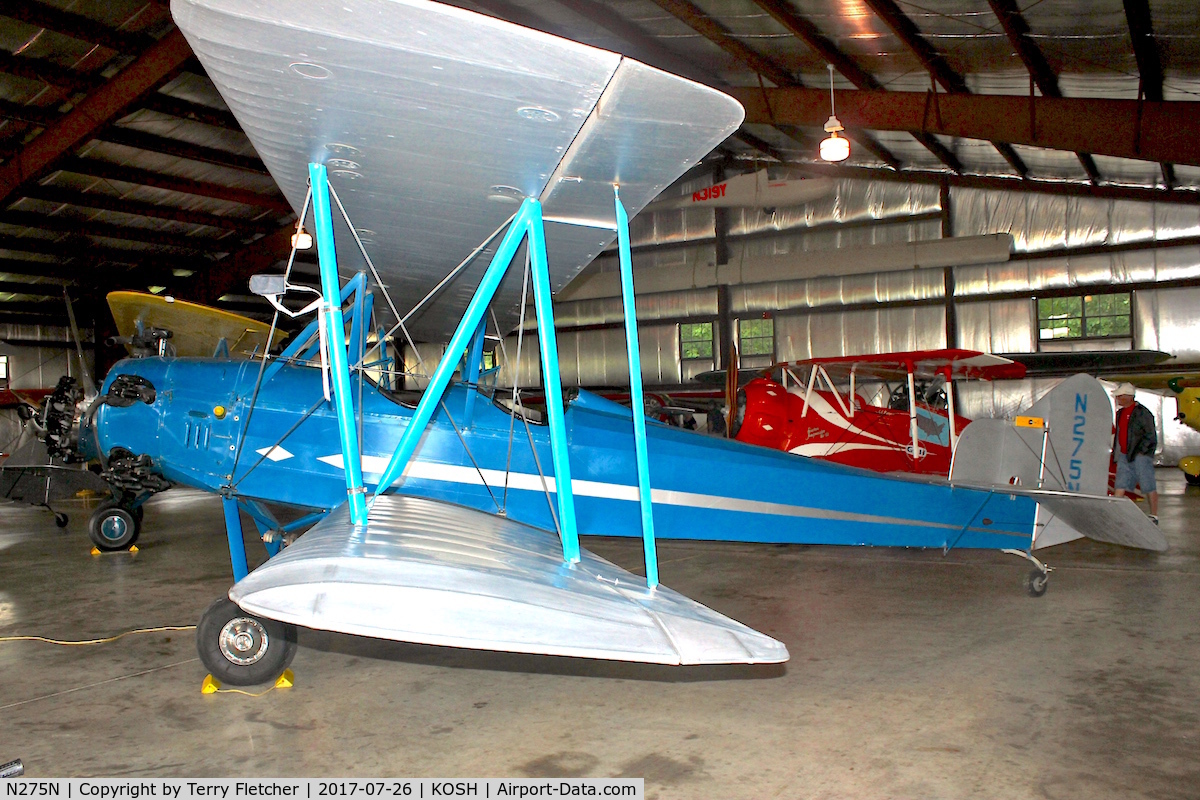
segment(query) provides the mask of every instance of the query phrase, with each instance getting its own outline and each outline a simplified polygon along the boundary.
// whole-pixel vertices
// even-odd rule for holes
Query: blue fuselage
[[[1037,505],[1025,497],[872,473],[651,423],[647,432],[656,535],[661,537],[741,541],[924,547],[1029,548]],[[233,485],[237,495],[275,503],[327,510],[347,500],[333,404],[323,401],[319,369],[284,365],[260,389],[241,450],[237,450],[258,371],[258,363],[228,360],[147,358],[120,362],[109,374],[104,390],[121,374],[140,375],[156,387],[155,403],[102,408],[95,419],[101,446],[149,455],[170,481],[212,491]],[[551,458],[547,427],[515,417],[478,392],[456,385],[448,391],[397,491],[436,498],[492,512],[503,510],[511,518],[553,531]],[[631,410],[583,391],[567,408],[566,420],[580,534],[640,536]],[[359,403],[364,477],[373,490],[412,412],[365,381]]]

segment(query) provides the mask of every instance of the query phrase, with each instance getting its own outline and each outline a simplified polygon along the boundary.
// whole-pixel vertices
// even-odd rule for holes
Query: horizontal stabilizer
[[[352,526],[345,504],[280,554],[232,587],[229,597],[246,611],[300,626],[392,640],[479,649],[681,665],[784,662],[789,658],[785,645],[664,587],[648,590],[644,579],[585,551],[576,565],[564,564],[559,539],[545,531],[494,515],[433,500],[401,495],[376,497],[365,529]]]
[[[1104,497],[1055,492],[1035,493],[1038,503],[1052,513],[1056,518],[1086,537],[1098,541],[1164,553],[1168,548],[1167,540],[1157,526],[1128,498]]]

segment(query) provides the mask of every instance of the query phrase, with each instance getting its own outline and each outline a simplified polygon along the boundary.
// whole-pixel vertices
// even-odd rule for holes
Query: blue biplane
[[[620,257],[633,407],[643,407],[627,219],[739,127],[743,109],[720,92],[613,54],[426,0],[347,0],[332,5],[278,0],[172,0],[176,21],[301,220],[316,232],[322,292],[299,313],[289,275],[256,277],[251,284],[284,314],[316,312],[316,319],[281,353],[255,360],[148,358],[120,362],[105,380],[93,433],[108,461],[136,459],[171,481],[221,494],[235,583],[202,617],[197,638],[203,661],[219,680],[242,685],[272,678],[293,657],[296,626],[431,644],[677,664],[781,662],[789,657],[784,645],[659,585],[655,537],[1007,550],[1033,560],[1043,592],[1046,569],[1032,554],[1047,511],[1077,531],[1135,546],[1165,548],[1162,537],[1129,502],[1030,486],[968,485],[879,475],[647,423],[644,416],[585,392],[563,396],[559,376],[551,296],[616,238]],[[544,408],[528,408],[516,389],[486,389],[482,366],[485,335],[521,329],[530,294],[537,322],[537,346],[544,378]],[[644,540],[646,578],[624,571],[579,547],[580,534],[639,536]],[[448,342],[435,368],[407,365],[429,379],[420,397],[402,391],[393,335],[418,355],[415,340]],[[240,520],[243,510],[254,520],[272,557],[249,573]],[[118,505],[106,520],[112,547],[127,546],[138,520]],[[312,511],[286,525],[271,514],[270,503]],[[290,532],[317,523],[284,549]]]

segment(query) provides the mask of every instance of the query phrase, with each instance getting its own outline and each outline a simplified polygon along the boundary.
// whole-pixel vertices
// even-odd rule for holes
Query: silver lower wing
[[[366,528],[354,528],[344,505],[285,550],[235,585],[228,596],[245,611],[301,626],[384,639],[468,648],[679,665],[780,663],[790,658],[783,644],[664,587],[648,590],[644,580],[586,551],[577,565],[564,564],[559,540],[545,531],[486,513],[424,498],[389,495],[376,498]]]

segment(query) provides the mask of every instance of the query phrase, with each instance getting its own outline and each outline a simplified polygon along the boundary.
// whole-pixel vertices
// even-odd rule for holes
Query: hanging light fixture
[[[291,240],[292,247],[297,250],[307,250],[313,247],[313,240],[311,234],[304,230],[298,220],[297,227],[297,231],[292,235]]]
[[[827,162],[840,162],[848,158],[850,151],[849,139],[838,136],[838,132],[845,130],[835,115],[833,77],[833,64],[827,64],[830,76],[831,115],[825,124],[823,129],[830,135],[820,142],[820,157]]]

